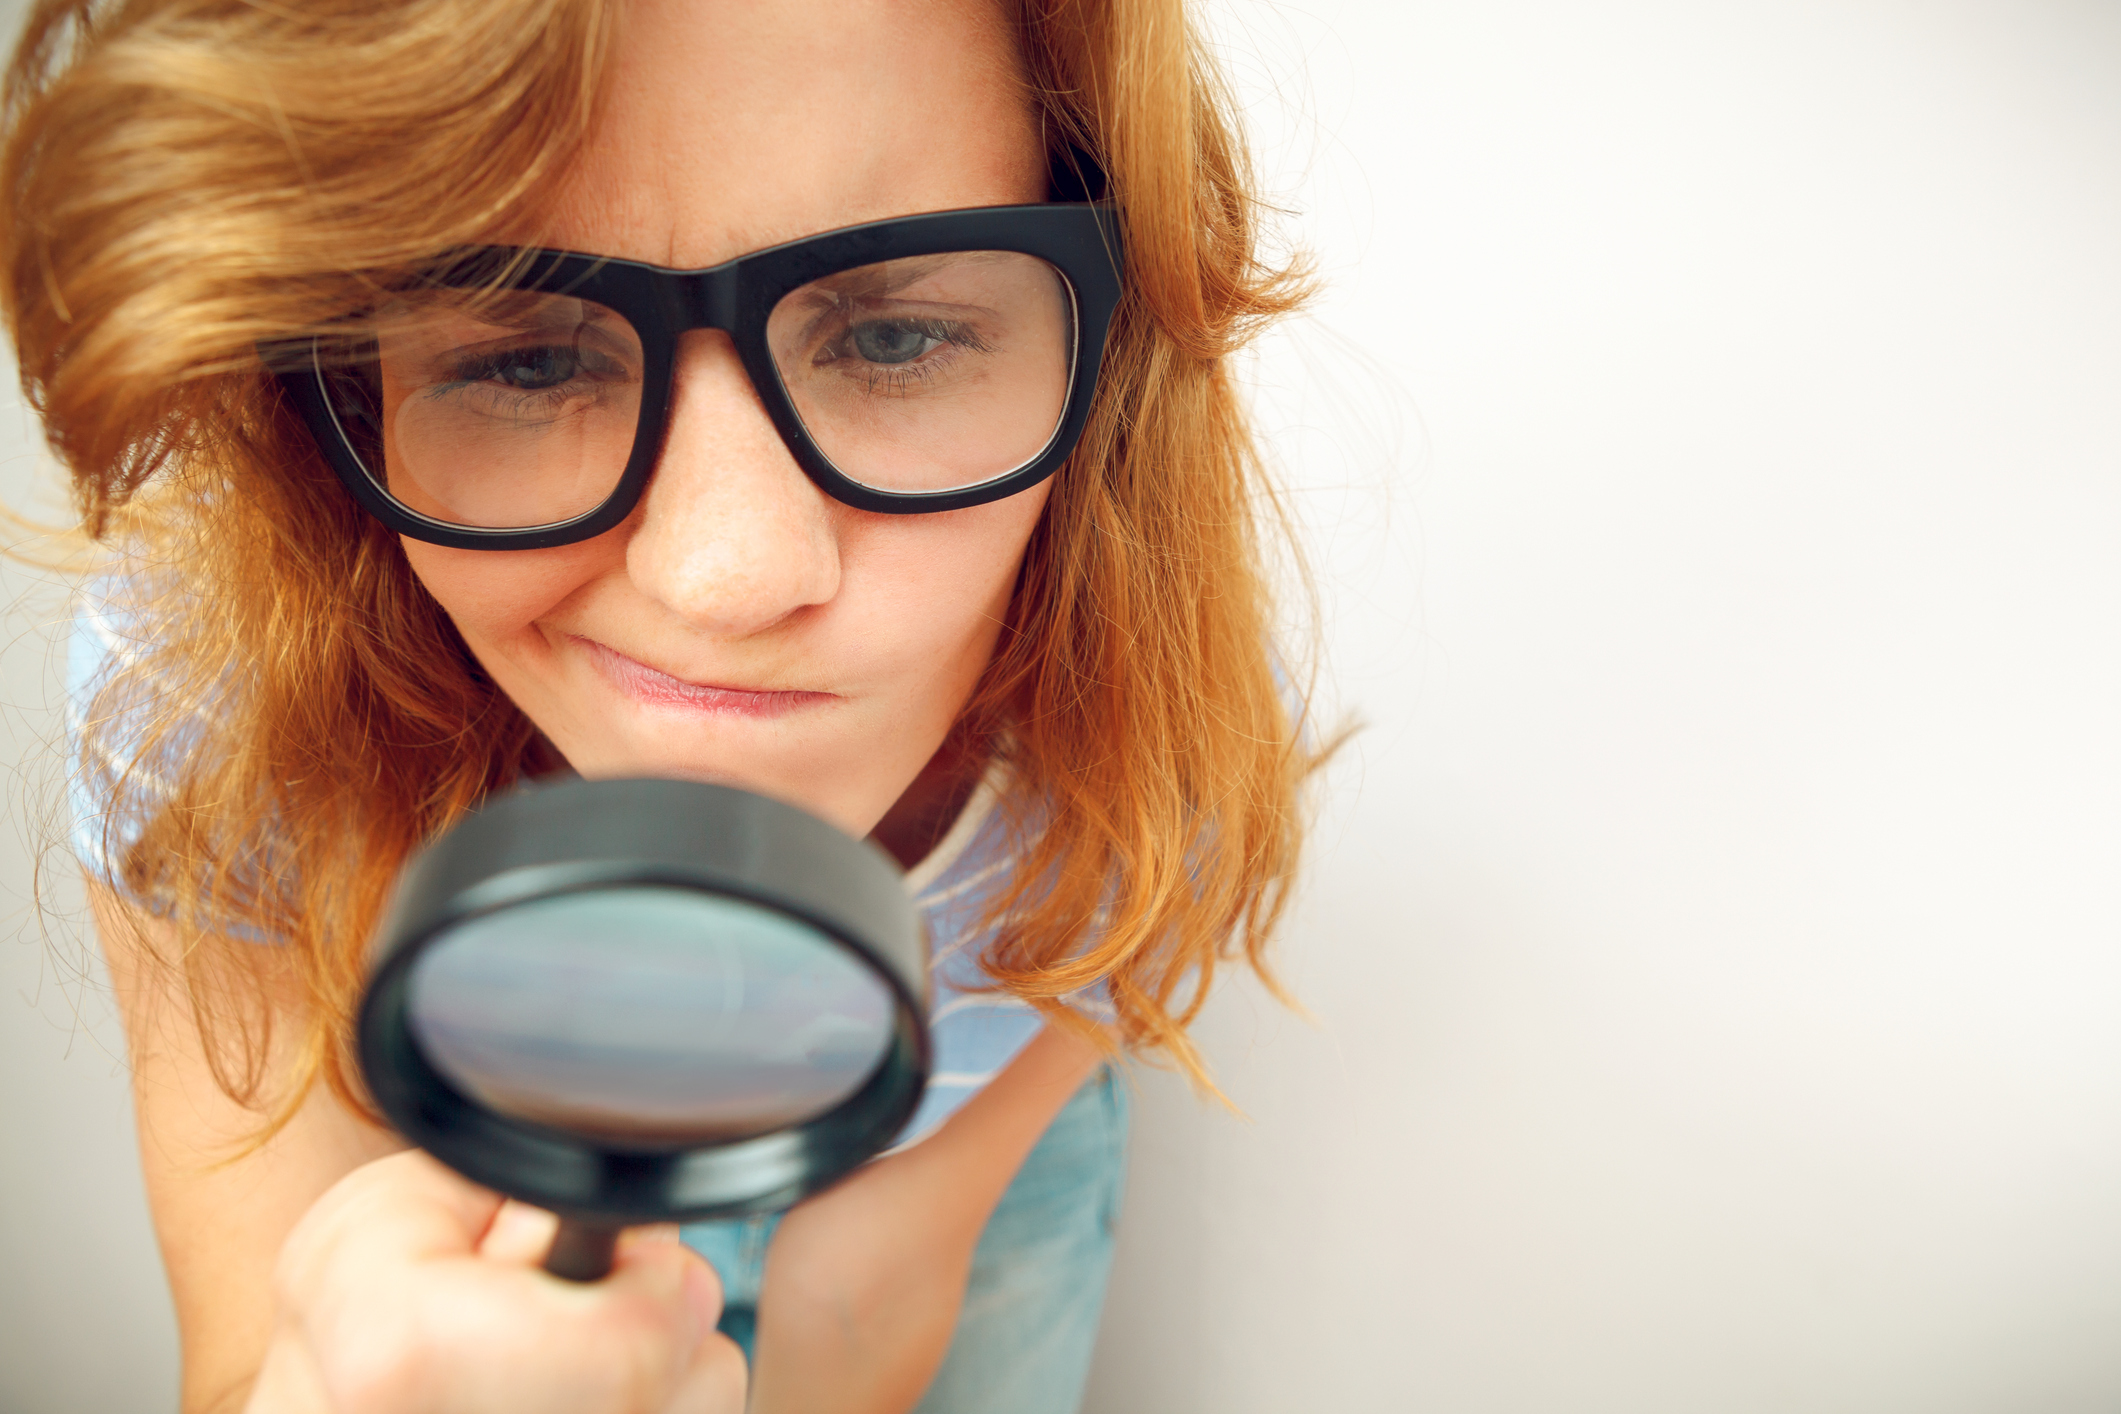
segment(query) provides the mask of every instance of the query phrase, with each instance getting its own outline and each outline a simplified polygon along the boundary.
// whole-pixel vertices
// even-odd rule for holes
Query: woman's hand
[[[185,953],[169,926],[121,903],[91,881],[91,898],[128,1038],[144,1177],[184,1341],[182,1408],[189,1414],[487,1414],[740,1414],[747,1380],[740,1351],[714,1330],[722,1295],[712,1269],[666,1234],[631,1234],[606,1282],[576,1286],[540,1271],[555,1221],[471,1185],[342,1105],[326,1086],[315,1086],[285,1126],[258,1144],[263,1110],[230,1099],[207,1056],[182,973],[162,961]],[[298,1020],[304,990],[287,955],[269,947],[251,959],[266,975],[275,1019]],[[274,1025],[260,1089],[267,1102],[284,1093],[299,1026]],[[241,1052],[222,1057],[240,1072]]]
[[[555,1231],[554,1219],[468,1184],[423,1154],[408,1152],[369,1162],[333,1186],[295,1226],[278,1259],[272,1336],[245,1408],[248,1414],[742,1414],[747,1376],[742,1353],[716,1328],[722,1295],[714,1271],[666,1230],[628,1233],[609,1278],[580,1285],[548,1276],[539,1265]]]

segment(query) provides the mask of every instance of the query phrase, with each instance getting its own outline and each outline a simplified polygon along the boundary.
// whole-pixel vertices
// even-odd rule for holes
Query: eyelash
[[[602,381],[595,376],[592,358],[577,346],[554,343],[471,355],[454,362],[450,370],[452,377],[429,388],[425,395],[437,400],[458,395],[468,389],[479,389],[496,398],[506,395],[514,404],[507,410],[512,417],[535,417],[541,410],[562,406],[578,392],[569,391],[585,380],[593,386]],[[527,361],[554,350],[563,349],[580,363],[573,378],[549,388],[514,388],[495,375],[509,363]]]
[[[882,316],[846,323],[809,361],[818,368],[848,360],[864,366],[864,393],[873,396],[901,395],[931,381],[941,371],[932,349],[903,364],[881,364],[864,359],[849,346],[857,333],[873,324],[904,327],[949,348],[988,354],[994,350],[968,323],[948,320]],[[479,389],[496,398],[504,396],[512,403],[507,412],[515,418],[536,417],[547,408],[556,410],[579,393],[572,390],[581,382],[599,383],[591,368],[580,369],[577,376],[555,387],[528,389],[512,386],[496,376],[507,364],[536,359],[548,346],[514,348],[466,357],[453,363],[450,378],[427,389],[427,397],[440,399],[457,396],[469,389]],[[579,357],[582,352],[569,346],[567,351]]]
[[[849,322],[810,359],[813,366],[821,366],[852,356],[867,364],[866,392],[873,395],[910,391],[914,386],[929,381],[939,370],[930,358],[932,350],[907,363],[894,365],[870,363],[851,353],[847,346],[857,331],[872,325],[894,325],[906,327],[951,348],[986,353],[994,350],[968,323],[946,320],[883,316]]]

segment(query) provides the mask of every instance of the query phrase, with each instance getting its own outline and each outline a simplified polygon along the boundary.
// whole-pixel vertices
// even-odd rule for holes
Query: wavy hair
[[[85,530],[117,551],[115,621],[135,643],[80,728],[87,789],[101,804],[110,885],[172,923],[180,967],[217,1081],[234,1097],[283,1120],[318,1081],[363,1106],[347,1043],[370,934],[404,857],[495,790],[557,765],[528,719],[482,672],[389,533],[352,503],[258,361],[258,343],[319,329],[442,251],[525,226],[593,124],[618,15],[615,0],[44,0],[33,12],[7,78],[0,174],[8,207],[0,289],[28,395],[69,474]],[[985,966],[997,985],[1088,1031],[1066,999],[1102,980],[1114,1005],[1108,1043],[1164,1052],[1201,1077],[1186,1031],[1222,962],[1244,960],[1272,984],[1264,953],[1300,852],[1300,784],[1314,762],[1273,650],[1264,537],[1282,525],[1229,374],[1229,354],[1306,294],[1304,266],[1263,256],[1260,206],[1229,99],[1180,0],[1015,0],[1021,55],[1057,162],[1088,156],[1123,209],[1130,272],[1091,422],[1031,538],[1002,640],[958,730],[1007,757],[1021,857]],[[297,1028],[293,1084],[266,1088],[274,1022]],[[298,1006],[260,1005],[258,988],[268,954],[295,979]]]

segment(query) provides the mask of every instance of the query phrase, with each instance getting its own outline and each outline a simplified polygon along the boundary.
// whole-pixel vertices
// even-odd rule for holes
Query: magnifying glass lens
[[[415,1042],[437,1072],[468,1096],[508,1116],[627,1146],[658,1148],[723,1142],[804,1123],[852,1096],[877,1068],[893,1038],[894,1003],[885,982],[846,947],[792,917],[733,898],[673,887],[626,886],[548,896],[476,917],[435,939],[414,963],[407,980],[406,1021]]]

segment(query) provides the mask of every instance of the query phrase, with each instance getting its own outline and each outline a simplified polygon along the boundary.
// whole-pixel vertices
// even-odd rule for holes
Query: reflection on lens
[[[863,266],[816,281],[784,296],[769,318],[768,339],[779,375],[814,442],[841,473],[865,485],[890,492],[936,492],[992,481],[1033,461],[1053,441],[1067,402],[1075,336],[1073,299],[1059,271],[1041,259],[1018,253],[989,251],[932,255]]]
[[[638,337],[627,320],[601,305],[571,296],[521,291],[479,293],[441,290],[405,294],[364,324],[372,338],[334,357],[326,376],[342,426],[394,498],[429,519],[472,528],[516,528],[561,522],[592,511],[616,489],[631,451],[641,404],[643,361]]]
[[[677,888],[628,887],[549,897],[481,916],[428,945],[408,975],[407,1022],[422,1053],[453,1085],[500,1113],[605,1140],[651,1147],[722,1142],[798,1124],[828,1111],[857,1091],[881,1062],[893,1034],[892,994],[865,963],[831,940],[783,914],[736,900]]]

